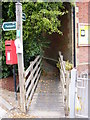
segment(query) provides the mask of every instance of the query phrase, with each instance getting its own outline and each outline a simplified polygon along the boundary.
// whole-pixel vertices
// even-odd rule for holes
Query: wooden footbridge
[[[71,72],[71,79],[69,72],[65,70],[65,62],[63,59],[63,55],[62,57],[61,52],[59,52],[59,62],[61,67],[58,75],[57,76],[56,71],[55,67],[54,67],[47,63],[43,66],[47,69],[45,74],[41,74],[42,68],[41,69],[42,61],[42,60],[40,56],[37,56],[34,61],[30,62],[30,65],[24,73],[24,83],[23,100],[22,98],[20,99],[24,102],[20,101],[24,104],[20,104],[22,105],[24,109],[23,111],[27,113],[28,115],[37,117],[38,118],[61,118],[68,117],[69,114],[71,118],[75,117],[75,114],[77,113],[79,115],[77,116],[83,116],[83,115],[85,112],[87,107],[85,108],[82,106],[80,111],[81,112],[76,113],[75,111],[75,105],[77,101],[84,103],[87,105],[87,100],[85,103],[85,94],[82,99],[82,97],[80,93],[79,95],[80,90],[82,91],[81,87],[85,91],[85,90],[87,87],[88,79],[86,78],[79,78],[77,80],[77,74],[76,69],[73,69]],[[79,89],[77,90],[77,94],[76,91],[76,87],[78,88],[78,86],[77,86],[75,86],[78,80],[79,79],[79,83],[81,79],[83,79],[83,87],[79,84]],[[84,116],[88,116],[87,115],[87,111],[86,113]],[[78,99],[80,96],[80,101]],[[75,96],[77,96],[77,100],[76,98]],[[83,110],[82,113],[81,110],[82,110]],[[86,93],[87,93],[87,91],[85,92]]]
[[[42,76],[40,79],[35,92],[29,108],[28,114],[42,118],[58,118],[65,117],[64,105],[63,102],[61,89],[61,85],[60,81],[58,77],[54,75],[56,73],[52,73],[52,75],[48,75],[50,74],[48,72],[46,76]],[[54,68],[52,67],[52,69],[56,69]],[[49,64],[48,67],[50,66]]]
[[[61,68],[63,68],[58,73],[58,75],[56,75],[56,71],[58,71],[56,68],[51,65],[47,63],[46,63],[44,67],[49,70],[44,74],[43,75],[41,74],[42,68],[41,69],[42,61],[42,60],[40,56],[37,56],[34,61],[30,62],[30,65],[24,73],[24,84],[23,99],[21,98],[22,102],[21,100],[22,104],[20,105],[24,108],[23,112],[24,111],[28,114],[32,116],[35,116],[39,118],[63,118],[67,114],[68,106],[68,99],[67,95],[68,95],[66,91],[68,91],[68,87],[67,87],[65,74],[65,65],[63,61],[63,58],[60,53],[60,59],[59,59],[61,63]],[[61,76],[60,73],[60,72],[61,72]],[[66,89],[65,87],[66,85]]]

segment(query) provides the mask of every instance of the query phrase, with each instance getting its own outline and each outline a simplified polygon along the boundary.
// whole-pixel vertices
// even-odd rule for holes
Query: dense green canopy
[[[44,51],[43,51],[46,46],[47,48],[50,43],[47,37],[46,38],[47,34],[58,33],[58,34],[62,34],[62,32],[60,30],[61,24],[60,17],[67,13],[67,12],[62,2],[27,2],[23,2],[22,5],[23,11],[26,15],[26,21],[23,21],[23,33],[24,55],[25,67],[27,67],[29,62],[29,60],[31,56],[35,56],[39,54],[42,55]],[[7,66],[5,62],[5,41],[6,39],[10,40],[11,39],[15,40],[16,38],[16,31],[12,31],[6,32],[3,31],[2,38],[2,55],[3,55],[2,59],[2,63],[3,67],[2,66],[3,76],[1,77],[5,77],[10,74],[10,72],[11,66]],[[15,7],[15,3],[11,2],[9,3],[2,3],[2,14],[3,20],[4,22],[9,21],[16,21]]]

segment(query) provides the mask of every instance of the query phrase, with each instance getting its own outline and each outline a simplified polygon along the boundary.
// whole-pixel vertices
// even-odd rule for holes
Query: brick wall
[[[76,49],[77,53],[76,51],[77,55],[76,53],[77,61],[77,66],[79,73],[86,72],[84,71],[90,72],[89,70],[90,66],[90,60],[89,56],[90,52],[89,54],[90,48],[89,46],[78,46],[78,25],[79,23],[83,23],[90,24],[90,13],[89,9],[90,7],[90,3],[87,1],[90,1],[90,0],[89,0],[82,2],[78,2],[76,3],[76,7],[78,7],[78,10],[76,14],[77,20],[76,18],[77,22],[76,20],[77,30],[77,39],[76,43],[77,41],[76,45],[77,51]]]

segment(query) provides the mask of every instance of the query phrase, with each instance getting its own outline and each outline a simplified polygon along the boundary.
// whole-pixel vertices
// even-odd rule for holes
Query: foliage
[[[28,4],[26,3],[23,4],[23,11],[26,15],[26,20],[27,21],[23,22],[23,30],[24,38],[23,36],[24,42],[24,47],[25,61],[26,59],[25,63],[27,63],[28,57],[29,56],[34,56],[38,54],[42,55],[44,51],[43,47],[44,48],[48,47],[49,43],[50,43],[47,37],[46,38],[46,34],[51,34],[57,32],[57,33],[62,34],[62,33],[59,29],[61,25],[61,23],[59,19],[59,17],[63,15],[67,12],[64,7],[62,3],[60,3],[40,2],[35,3],[33,2],[29,2]]]
[[[58,29],[61,25],[61,23],[59,19],[58,18],[58,17],[63,15],[68,11],[63,11],[61,10],[65,8],[64,7],[62,3],[49,3],[51,2],[47,3],[49,2],[45,3],[39,2],[35,3],[31,2],[33,3],[28,3],[27,5],[27,3],[23,5],[23,10],[26,14],[25,30],[26,28],[27,30],[25,31],[30,31],[30,35],[31,34],[33,33],[36,37],[36,35],[43,33],[43,32],[51,34],[55,32],[60,33],[58,34],[62,34],[62,32]],[[27,32],[25,34],[28,38]]]
[[[65,69],[68,71],[72,69],[73,67],[73,65],[68,61],[66,61],[65,64]]]
[[[68,72],[69,71],[73,68],[73,66],[68,60],[66,61],[65,62],[65,68]],[[59,61],[57,62],[59,63],[56,63],[57,68],[60,70],[61,69],[61,65]]]
[[[0,62],[0,63],[2,74],[0,74],[0,78],[4,78],[10,75],[12,75],[12,66],[10,65],[6,65],[5,49],[5,40],[15,39],[15,31],[4,32],[3,30],[3,33],[1,29],[2,35],[0,40],[1,46],[0,44],[0,49],[2,52],[2,56],[0,60],[1,61],[3,62]],[[14,20],[15,21],[14,9],[12,8],[16,8],[12,5],[14,4],[12,3],[7,2],[9,3],[3,3],[2,1],[2,16],[1,25],[3,22],[12,21]],[[8,11],[12,11],[11,14],[10,16],[10,12]]]
[[[60,71],[61,67],[59,60],[56,64],[57,67]]]
[[[26,15],[26,21],[23,21],[23,35],[24,53],[24,59],[25,67],[26,69],[28,65],[30,61],[29,61],[31,57],[35,56],[39,54],[42,55],[44,53],[44,49],[48,47],[50,43],[47,37],[47,34],[58,33],[58,34],[62,34],[62,32],[60,30],[61,24],[60,17],[67,13],[67,12],[62,2],[32,2],[24,3],[23,1],[22,5],[23,11]],[[5,77],[10,74],[11,73],[8,73],[12,67],[13,66],[7,66],[5,62],[5,42],[6,38],[8,40],[12,39],[15,40],[16,38],[16,31],[12,31],[6,32],[3,31],[2,36],[2,67],[3,77]],[[4,22],[9,21],[16,21],[15,7],[15,3],[13,2],[7,3],[2,3],[2,12],[3,20]],[[7,74],[7,75],[4,75],[4,73]]]

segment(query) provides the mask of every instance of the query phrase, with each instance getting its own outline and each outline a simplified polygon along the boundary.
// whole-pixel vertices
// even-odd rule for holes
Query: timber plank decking
[[[40,79],[35,92],[30,106],[29,109],[28,114],[35,116],[39,118],[60,118],[65,117],[64,106],[62,100],[61,86],[59,78],[58,78],[53,75],[51,76],[44,76],[40,78],[42,79]]]

